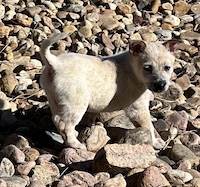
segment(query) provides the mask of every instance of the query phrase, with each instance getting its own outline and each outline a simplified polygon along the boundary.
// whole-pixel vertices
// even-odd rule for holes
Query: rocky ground
[[[153,0],[132,1],[128,0],[56,0],[52,1],[38,0],[2,0],[0,4],[0,79],[1,83],[0,102],[1,111],[0,124],[0,187],[41,187],[45,186],[62,187],[66,186],[81,187],[93,186],[98,187],[117,187],[166,187],[171,186],[200,187],[200,167],[199,163],[200,153],[200,130],[200,56],[199,52],[200,44],[200,2],[191,0],[181,1],[171,0],[167,1]],[[165,42],[173,39],[176,44],[174,72],[172,79],[172,84],[167,92],[160,94],[154,94],[154,98],[151,102],[150,109],[157,132],[157,136],[161,136],[165,140],[166,145],[163,150],[156,151],[152,148],[150,135],[148,130],[141,128],[135,128],[134,123],[126,116],[124,111],[101,114],[96,126],[86,128],[82,131],[80,139],[87,144],[88,151],[77,150],[63,147],[63,140],[57,132],[51,120],[51,115],[45,95],[38,82],[43,67],[39,54],[41,42],[53,33],[66,31],[70,35],[64,40],[58,42],[53,48],[53,52],[58,53],[67,50],[85,54],[106,56],[114,54],[127,49],[129,40],[140,39]]]

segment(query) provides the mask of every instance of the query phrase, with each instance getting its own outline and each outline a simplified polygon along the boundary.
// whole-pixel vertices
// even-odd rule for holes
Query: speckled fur
[[[152,125],[148,107],[149,105],[149,98],[151,85],[154,80],[165,80],[166,84],[162,91],[166,90],[168,87],[174,61],[173,55],[161,44],[141,41],[135,41],[130,45],[129,50],[120,54],[105,58],[96,57],[87,55],[65,52],[57,56],[50,53],[50,46],[57,41],[66,37],[66,33],[54,34],[51,38],[44,41],[41,47],[41,55],[46,66],[41,76],[41,84],[46,92],[47,96],[53,116],[54,123],[64,139],[67,146],[75,148],[86,149],[86,146],[78,141],[77,137],[78,133],[75,129],[76,125],[80,122],[85,112],[97,114],[100,112],[108,112],[127,108],[127,113],[130,117],[134,117],[136,121],[138,121],[140,125],[149,128],[152,134],[153,144],[158,147],[163,143],[163,142],[155,138],[153,125]],[[144,65],[150,65],[154,68],[151,73],[144,71]],[[131,104],[136,110],[132,111],[128,109]],[[171,70],[165,71],[164,66],[169,66]]]

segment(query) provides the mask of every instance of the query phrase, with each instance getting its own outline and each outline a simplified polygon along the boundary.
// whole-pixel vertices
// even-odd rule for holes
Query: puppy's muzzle
[[[164,80],[155,80],[151,83],[150,88],[150,90],[154,92],[161,92],[166,90],[166,88],[167,82]]]

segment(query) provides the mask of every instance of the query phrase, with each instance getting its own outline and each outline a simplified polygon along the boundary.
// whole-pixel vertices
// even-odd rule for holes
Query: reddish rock
[[[154,150],[150,145],[142,144],[131,145],[127,144],[107,144],[106,146],[99,151],[96,155],[94,159],[94,163],[93,168],[94,172],[106,171],[113,174],[117,174],[120,173],[125,174],[134,168],[146,168],[150,166],[156,159],[155,151]]]
[[[96,183],[96,179],[89,173],[82,171],[74,171],[68,174],[63,176],[60,180],[57,185],[57,187],[64,187],[74,185],[79,185],[85,187],[93,187]]]
[[[144,170],[143,174],[142,175],[139,179],[138,181],[138,185],[136,186],[141,187],[151,187],[149,186],[153,187],[164,186],[168,187],[172,186],[170,184],[164,176],[165,175],[162,175],[157,167],[152,166]]]

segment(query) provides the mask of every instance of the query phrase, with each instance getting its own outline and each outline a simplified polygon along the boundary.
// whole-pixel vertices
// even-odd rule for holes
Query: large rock
[[[94,159],[94,163],[93,168],[94,172],[106,171],[114,175],[120,173],[125,174],[134,168],[146,168],[150,166],[156,159],[156,157],[154,149],[149,145],[143,144],[139,145],[139,144],[134,145],[126,144],[107,144],[106,146],[99,151],[96,155]]]

